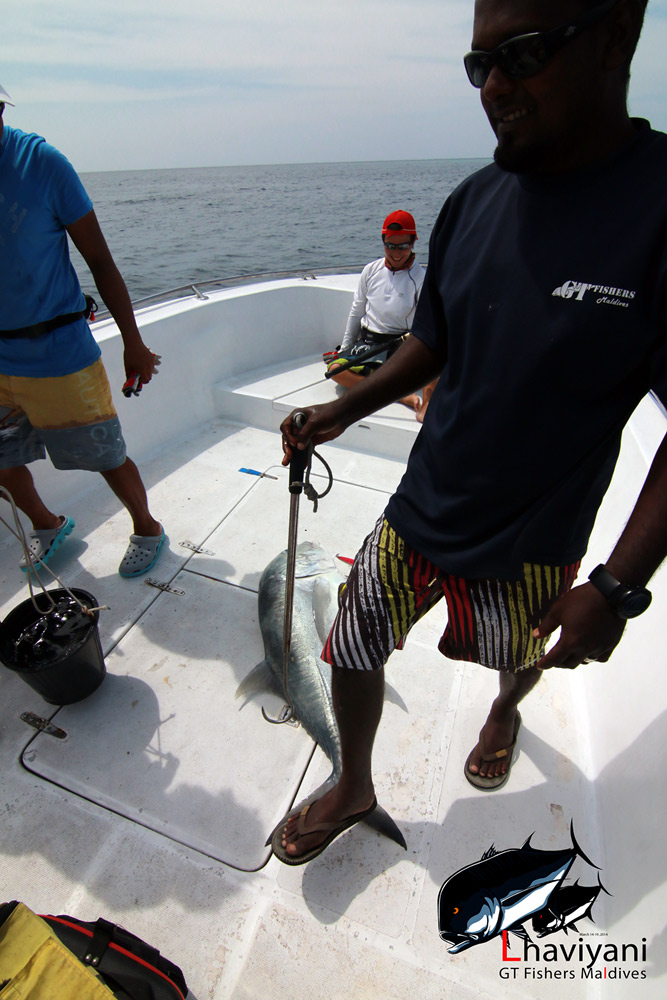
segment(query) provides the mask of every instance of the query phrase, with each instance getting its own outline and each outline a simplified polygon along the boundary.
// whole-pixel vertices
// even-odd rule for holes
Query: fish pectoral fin
[[[236,690],[235,695],[235,699],[242,697],[246,700],[258,693],[270,693],[281,694],[279,685],[267,661],[265,660],[255,666],[239,685]]]
[[[525,928],[522,924],[518,924],[508,929],[508,933],[515,935],[521,939],[525,941],[532,941],[528,933]]]

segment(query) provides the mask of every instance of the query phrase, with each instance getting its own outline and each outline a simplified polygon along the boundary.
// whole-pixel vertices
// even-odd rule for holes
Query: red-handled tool
[[[139,373],[133,371],[127,378],[122,387],[122,392],[125,397],[129,398],[133,395],[139,395],[144,384]],[[161,356],[153,353],[154,374],[157,374],[157,368],[161,362]]]

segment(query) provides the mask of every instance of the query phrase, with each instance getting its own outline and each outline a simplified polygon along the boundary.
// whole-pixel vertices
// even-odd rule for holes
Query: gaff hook
[[[262,714],[266,721],[276,725],[295,721],[294,706],[289,694],[288,683],[288,669],[291,646],[297,535],[299,504],[300,495],[304,487],[304,474],[309,470],[312,459],[313,448],[310,443],[304,450],[293,448],[289,469],[290,507],[285,588],[284,624],[283,629],[283,688],[287,702],[277,719],[272,719],[262,707]],[[299,411],[293,415],[292,425],[295,430],[301,429],[307,420],[306,413]]]

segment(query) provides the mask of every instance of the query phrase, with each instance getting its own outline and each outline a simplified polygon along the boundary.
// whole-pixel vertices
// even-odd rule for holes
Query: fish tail
[[[373,811],[363,818],[361,822],[367,825],[380,834],[386,836],[407,851],[407,844],[404,837],[396,823],[383,807],[378,804]],[[333,773],[326,781],[285,815],[273,829],[266,840],[265,846],[269,846],[276,831],[289,817],[298,814],[307,805],[311,804],[317,800],[337,782]]]
[[[396,843],[407,851],[407,844],[403,835],[396,823],[383,807],[378,804],[374,810],[361,821],[365,824]]]
[[[593,862],[588,857],[583,851],[577,841],[574,831],[573,819],[571,821],[571,827],[570,827],[572,843],[575,850],[575,854],[581,857],[592,867],[600,870],[600,867]]]

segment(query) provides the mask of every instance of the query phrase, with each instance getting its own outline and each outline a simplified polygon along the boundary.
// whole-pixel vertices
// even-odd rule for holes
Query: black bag
[[[160,955],[158,950],[121,927],[101,918],[94,922],[85,922],[67,915],[40,915],[65,946],[85,965],[92,967],[119,1000],[185,1000],[188,990],[181,968]],[[9,916],[17,903],[13,902],[0,907],[0,923]]]

